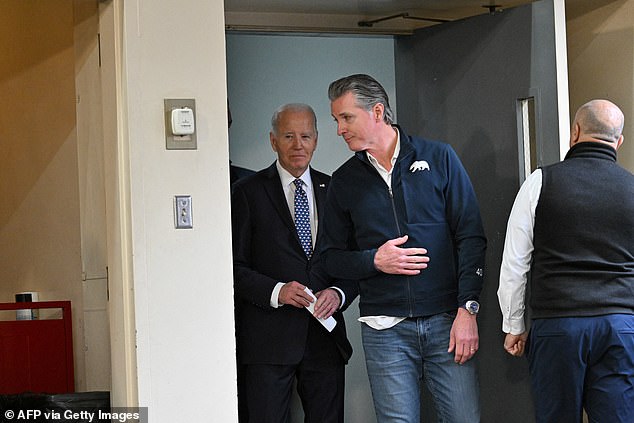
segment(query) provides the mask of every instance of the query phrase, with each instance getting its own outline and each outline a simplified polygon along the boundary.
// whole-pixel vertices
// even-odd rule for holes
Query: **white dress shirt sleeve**
[[[502,332],[518,335],[526,331],[524,318],[526,285],[528,281],[528,273],[530,269],[532,260],[535,211],[539,199],[542,182],[542,171],[538,168],[524,182],[517,195],[508,220],[503,256],[500,272],[499,288],[497,293],[502,314]]]
[[[278,308],[284,304],[279,304],[279,295],[281,290],[284,285],[284,283],[280,282],[278,282],[274,288],[271,295],[270,302],[271,307],[276,308]]]
[[[344,306],[346,297],[345,298],[345,293],[339,288],[335,286],[333,286],[329,287],[337,291],[340,295],[341,299],[341,303],[339,307],[340,310],[343,306]]]

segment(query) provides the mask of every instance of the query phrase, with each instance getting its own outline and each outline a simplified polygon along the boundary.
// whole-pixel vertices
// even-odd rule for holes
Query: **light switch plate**
[[[174,205],[175,225],[176,229],[189,229],[193,228],[192,207],[192,201],[191,196],[185,195],[176,195],[175,198]]]
[[[193,150],[197,149],[197,143],[196,132],[184,135],[174,135],[172,132],[172,110],[177,109],[188,108],[192,110],[193,114],[193,121],[196,122],[196,116],[195,99],[164,99],[164,120],[166,145],[166,149],[171,150]]]

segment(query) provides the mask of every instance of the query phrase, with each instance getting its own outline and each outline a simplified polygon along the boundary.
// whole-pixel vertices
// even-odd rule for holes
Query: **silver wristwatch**
[[[480,303],[474,300],[470,300],[466,302],[462,308],[466,309],[471,315],[476,315],[478,314],[480,309]]]

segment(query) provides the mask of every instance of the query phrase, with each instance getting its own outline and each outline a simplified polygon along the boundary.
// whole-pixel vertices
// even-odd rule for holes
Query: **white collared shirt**
[[[515,199],[508,221],[499,281],[498,298],[503,317],[502,324],[503,332],[518,335],[526,331],[524,319],[525,303],[525,295],[534,247],[533,240],[534,232],[535,212],[542,186],[542,171],[538,169],[526,179],[522,185]]]
[[[378,172],[385,182],[391,191],[391,184],[392,174],[394,167],[396,161],[400,152],[400,135],[398,129],[394,128],[397,134],[397,140],[395,148],[393,155],[391,159],[391,168],[388,172],[379,162],[376,158],[366,151],[366,154],[370,162],[373,166]]]

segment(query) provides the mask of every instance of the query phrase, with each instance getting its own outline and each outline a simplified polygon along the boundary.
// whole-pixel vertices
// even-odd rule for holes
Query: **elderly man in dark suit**
[[[318,223],[323,215],[323,208],[329,177],[309,167],[317,142],[316,116],[310,106],[302,104],[286,104],[273,114],[270,142],[278,157],[275,163],[254,175],[240,180],[232,188],[232,209],[234,252],[234,278],[237,314],[236,323],[238,358],[243,374],[240,382],[245,393],[250,422],[288,422],[293,381],[297,380],[297,390],[302,402],[306,422],[323,423],[343,421],[344,367],[352,352],[346,333],[341,311],[357,295],[355,283],[333,283],[321,269],[318,246],[320,235]],[[323,323],[329,318],[335,318],[336,326],[329,332]],[[307,306],[314,306],[314,316],[307,310]]]

